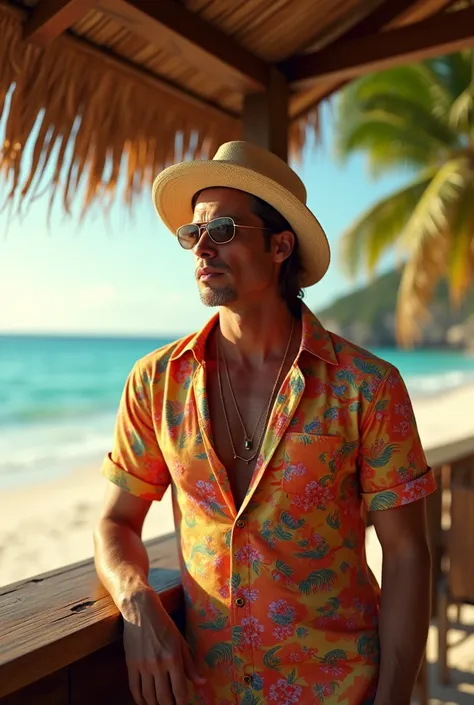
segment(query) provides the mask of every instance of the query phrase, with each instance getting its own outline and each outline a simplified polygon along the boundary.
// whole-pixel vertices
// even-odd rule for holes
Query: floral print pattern
[[[157,350],[136,363],[128,379],[119,408],[113,449],[103,464],[103,475],[123,489],[147,500],[159,500],[172,483],[175,521],[179,539],[182,581],[186,602],[186,639],[208,683],[200,687],[189,684],[189,705],[370,705],[375,695],[378,673],[379,649],[377,622],[380,589],[367,565],[365,555],[365,512],[381,511],[422,499],[437,488],[423,453],[408,393],[398,371],[385,361],[325,330],[314,315],[303,305],[301,346],[296,360],[283,382],[273,409],[248,492],[241,507],[236,509],[226,471],[213,448],[206,389],[205,346],[209,333],[218,322],[218,313],[199,333]]]

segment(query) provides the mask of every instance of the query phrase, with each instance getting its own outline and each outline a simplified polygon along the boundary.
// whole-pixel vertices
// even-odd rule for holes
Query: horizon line
[[[177,339],[184,337],[189,334],[183,333],[162,333],[144,332],[140,333],[112,332],[70,331],[28,331],[0,330],[0,338],[5,337],[42,338],[79,338],[126,339],[131,339],[146,340],[158,338]]]

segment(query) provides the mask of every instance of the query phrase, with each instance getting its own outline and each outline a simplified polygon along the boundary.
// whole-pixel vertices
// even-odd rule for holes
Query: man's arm
[[[94,536],[96,569],[102,582],[109,592],[119,610],[126,616],[131,600],[150,591],[147,577],[149,568],[148,556],[141,537],[144,521],[153,500],[161,500],[171,480],[168,469],[160,448],[153,423],[153,402],[150,381],[153,377],[152,371],[142,375],[140,363],[136,363],[127,379],[120,403],[115,428],[113,451],[107,456],[102,467],[102,474],[111,481]]]
[[[381,649],[381,664],[375,705],[409,705],[425,649],[431,612],[431,558],[427,539],[425,499],[396,508],[372,512],[374,526],[383,550],[381,608],[379,620],[379,633]]]
[[[431,581],[431,561],[427,538],[425,498],[437,489],[432,470],[428,465],[418,432],[410,396],[397,369],[389,368],[375,392],[362,421],[362,446],[360,456],[360,478],[364,503],[371,515],[383,551],[381,609],[379,617],[379,631],[381,650],[380,673],[375,705],[409,705],[426,644],[430,613]]]
[[[95,553],[95,563],[98,575],[124,618],[124,631],[123,640],[128,672],[130,689],[137,705],[185,705],[187,701],[186,677],[198,684],[206,682],[197,671],[187,646],[171,618],[164,608],[158,595],[150,586],[148,580],[149,562],[147,552],[141,537],[142,527],[151,502],[132,495],[113,485],[108,492],[103,511],[94,533]]]
[[[141,538],[143,524],[152,502],[135,496],[110,483],[100,518],[94,532],[95,560],[96,569],[100,580],[111,596],[118,609],[126,617],[131,601],[141,592],[151,589],[148,582],[149,562],[147,552]]]
[[[138,362],[128,377],[119,407],[115,430],[114,447],[102,466],[102,474],[112,482],[94,535],[95,551],[95,563],[98,575],[124,618],[123,641],[131,691],[137,705],[182,705],[187,703],[187,678],[200,685],[204,681],[198,674],[187,645],[173,621],[164,608],[158,595],[148,583],[149,559],[141,537],[144,521],[152,501],[161,499],[171,481],[167,465],[161,451],[153,420],[156,413],[163,410],[153,408],[153,386],[157,379],[153,369],[143,375]]]

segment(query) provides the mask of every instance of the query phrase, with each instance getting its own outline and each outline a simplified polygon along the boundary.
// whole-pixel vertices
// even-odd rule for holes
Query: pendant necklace
[[[293,335],[294,327],[294,319],[293,319],[289,337],[284,356],[267,404],[262,408],[253,432],[251,436],[247,431],[240,412],[232,385],[227,362],[224,352],[221,345],[221,334],[219,329],[217,341],[217,374],[222,407],[230,441],[234,459],[238,459],[248,464],[257,456],[265,433],[266,427],[277,387],[279,381],[287,359]],[[235,409],[243,431],[244,439],[244,447],[246,451],[252,451],[254,444],[254,437],[265,411],[266,411],[263,427],[259,437],[257,446],[254,452],[249,458],[245,458],[237,454],[233,440],[232,434],[225,404],[224,399],[220,369],[220,361],[221,357],[224,365],[227,381]]]

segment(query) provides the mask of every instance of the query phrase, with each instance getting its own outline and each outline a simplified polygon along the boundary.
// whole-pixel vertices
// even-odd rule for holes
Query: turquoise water
[[[166,339],[95,338],[16,336],[0,336],[0,488],[57,476],[77,467],[99,462],[110,447],[116,410],[127,375],[136,359],[170,341]],[[373,350],[377,354],[395,364],[401,372],[413,397],[435,393],[474,381],[474,357],[455,352],[429,351],[408,352],[395,350]]]

